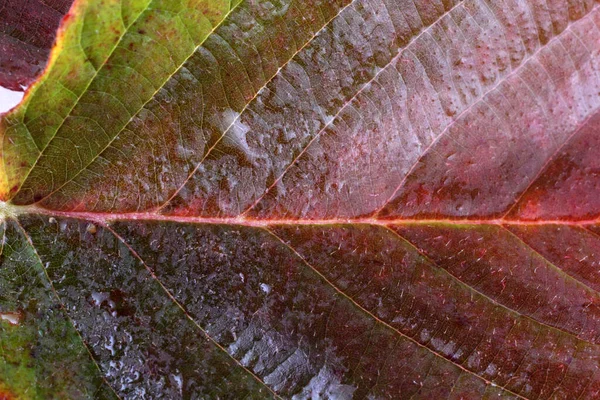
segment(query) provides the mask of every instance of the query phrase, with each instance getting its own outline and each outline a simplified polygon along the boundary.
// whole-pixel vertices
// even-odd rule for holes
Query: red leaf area
[[[51,260],[47,274],[110,386],[126,396],[142,388],[150,393],[196,396],[236,393],[239,398],[253,395],[292,398],[598,398],[600,391],[600,239],[599,216],[600,80],[600,9],[593,2],[549,2],[545,6],[510,0],[500,7],[480,2],[410,2],[421,15],[422,29],[411,29],[410,13],[386,2],[372,1],[363,8],[346,1],[287,58],[259,75],[248,62],[245,72],[209,39],[191,61],[107,141],[92,157],[63,140],[44,150],[13,202],[25,205],[35,203],[40,216],[22,216],[19,220],[42,261]],[[235,88],[224,85],[229,107],[225,106],[215,83],[243,74]],[[235,15],[216,32],[226,38],[235,25]],[[59,152],[81,155],[56,164]],[[145,382],[128,379],[136,372],[147,378]],[[89,301],[96,292],[111,300]],[[389,18],[390,24],[373,24],[376,18]]]
[[[42,71],[45,66],[54,41],[57,29],[63,17],[69,10],[72,0],[53,0],[49,1],[37,0],[1,0],[0,5],[0,86],[13,90],[22,91],[24,87],[28,87]]]

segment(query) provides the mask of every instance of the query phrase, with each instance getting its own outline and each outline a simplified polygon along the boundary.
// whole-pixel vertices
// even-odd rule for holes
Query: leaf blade
[[[67,314],[75,323],[102,375],[121,396],[215,397],[452,398],[515,398],[594,397],[600,389],[595,372],[599,360],[600,298],[595,268],[598,262],[595,135],[599,105],[600,7],[593,1],[412,1],[364,0],[218,3],[209,1],[169,2],[153,0],[147,10],[143,2],[121,2],[122,26],[130,26],[142,51],[133,55],[110,46],[86,62],[106,71],[110,81],[84,70],[73,78],[84,89],[48,106],[50,119],[26,121],[27,105],[53,97],[38,89],[23,108],[4,118],[4,160],[13,169],[6,181],[26,180],[11,202],[0,207],[3,219],[17,218],[24,225]],[[73,70],[56,60],[40,84],[60,86]],[[217,28],[185,24],[210,9],[230,10],[216,15]],[[49,126],[27,142],[14,141],[21,124],[44,124]],[[30,164],[10,164],[38,152],[44,153],[27,178],[22,173]],[[151,79],[122,73],[152,63]],[[128,33],[118,32],[115,40],[122,45]],[[157,29],[140,33],[140,24]],[[81,14],[70,28],[82,26]]]

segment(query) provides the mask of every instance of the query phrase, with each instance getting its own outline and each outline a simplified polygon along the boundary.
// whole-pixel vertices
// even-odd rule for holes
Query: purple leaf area
[[[227,6],[212,0],[190,4],[143,0],[126,2],[88,23],[111,32],[104,49],[88,42],[85,67],[59,65],[27,105],[2,119],[3,139],[3,234],[0,275],[0,339],[0,397],[136,399],[599,399],[600,395],[600,5],[595,1],[521,0],[445,0],[233,1]],[[56,102],[38,105],[50,92]],[[77,18],[89,11],[82,0]]]
[[[67,13],[73,0],[0,0],[0,86],[13,90],[21,91],[32,83],[44,69],[56,35],[56,31],[62,19]]]

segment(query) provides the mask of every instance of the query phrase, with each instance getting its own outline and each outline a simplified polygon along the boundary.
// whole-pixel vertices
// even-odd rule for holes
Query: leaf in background
[[[600,392],[600,279],[597,266],[600,261],[598,133],[600,126],[600,6],[594,1],[374,0],[298,1],[137,0],[121,1],[77,0],[48,67],[22,105],[1,119],[4,231],[0,307],[3,318],[0,388],[17,396],[36,398],[468,398],[596,398]]]
[[[32,83],[45,67],[49,53],[54,41],[57,29],[63,17],[69,10],[72,0],[54,0],[50,1],[32,0],[1,0],[0,5],[0,86],[13,90],[21,91]]]

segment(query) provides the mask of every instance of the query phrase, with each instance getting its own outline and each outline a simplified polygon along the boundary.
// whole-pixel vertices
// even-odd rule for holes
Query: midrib
[[[189,224],[232,225],[255,227],[265,227],[286,225],[290,226],[321,225],[370,225],[381,226],[404,225],[431,225],[435,224],[461,226],[486,225],[509,226],[540,226],[547,225],[580,226],[600,224],[600,218],[579,220],[573,219],[558,219],[526,220],[498,218],[436,218],[395,218],[391,219],[373,218],[354,218],[296,219],[290,218],[280,219],[237,217],[206,217],[167,215],[155,213],[143,212],[120,213],[104,212],[72,211],[62,211],[46,209],[36,206],[19,206],[0,202],[0,219],[13,218],[25,215],[44,215],[50,217],[79,219],[92,222],[107,223],[122,221],[156,221]]]

